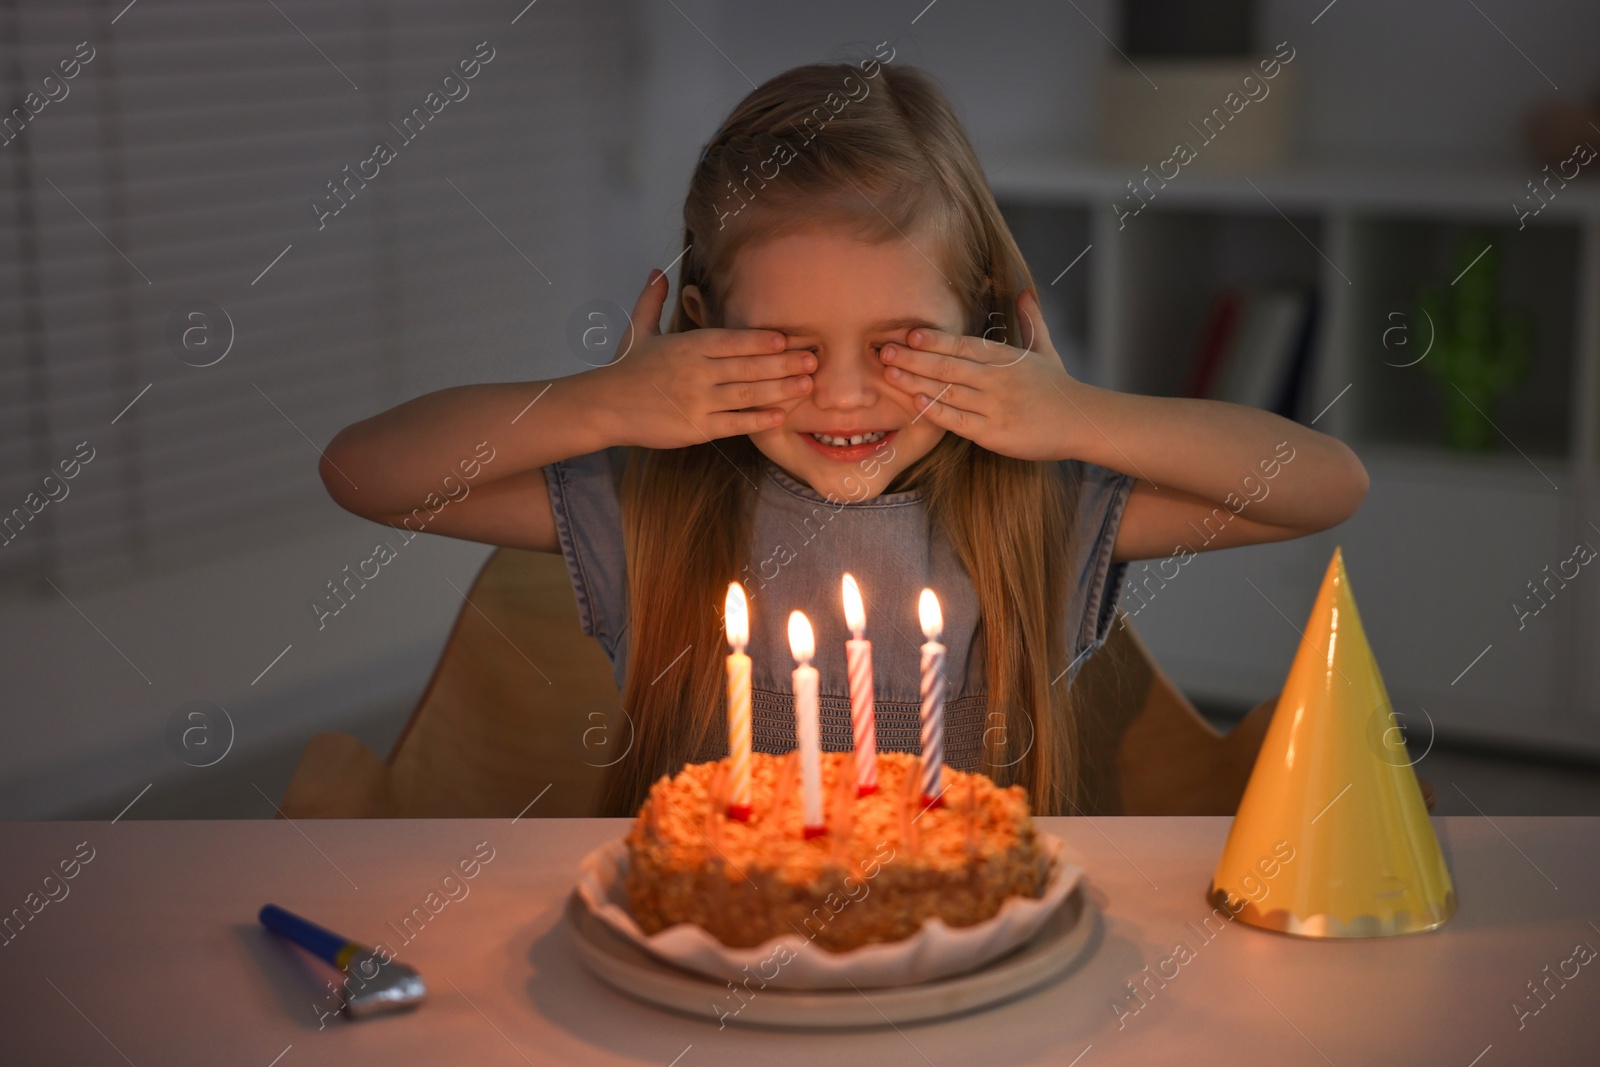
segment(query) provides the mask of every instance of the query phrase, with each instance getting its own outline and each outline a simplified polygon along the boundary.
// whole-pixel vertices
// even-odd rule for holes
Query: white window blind
[[[564,373],[563,326],[570,309],[605,292],[599,280],[626,234],[631,123],[637,112],[637,32],[633,4],[584,5],[545,0],[517,15],[521,4],[327,3],[256,0],[80,4],[7,1],[0,36],[0,90],[8,117],[21,108],[0,143],[0,521],[0,587],[16,591],[65,575],[82,582],[225,552],[341,516],[317,481],[317,448],[343,425],[418,393],[454,383]],[[182,363],[168,344],[169,319],[202,301],[225,310],[234,336],[226,358],[207,368]],[[347,206],[319,223],[312,203],[337,204],[327,187],[361,171]],[[216,315],[206,327],[216,354],[228,340]],[[94,55],[67,81],[59,65],[87,51]],[[374,173],[368,161],[381,141],[394,155]],[[58,465],[94,450],[69,482]]]

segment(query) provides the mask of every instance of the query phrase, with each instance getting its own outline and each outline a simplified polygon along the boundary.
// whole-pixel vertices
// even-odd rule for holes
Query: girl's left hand
[[[912,396],[921,416],[992,451],[1021,459],[1042,460],[1067,458],[1075,405],[1068,393],[1080,387],[1067,373],[1051,342],[1034,293],[1029,289],[1017,299],[1028,348],[1016,348],[985,337],[958,336],[918,327],[908,334],[908,345],[888,344],[880,352],[889,384]]]

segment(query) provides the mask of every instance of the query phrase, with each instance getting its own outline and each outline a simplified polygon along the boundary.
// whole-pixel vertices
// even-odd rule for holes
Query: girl
[[[859,580],[875,645],[877,743],[885,750],[920,751],[917,592],[931,586],[942,601],[947,658],[945,760],[1026,786],[1035,813],[1075,811],[1078,750],[1069,681],[1111,627],[1124,562],[1303,536],[1345,520],[1366,494],[1366,471],[1344,444],[1267,412],[1217,402],[1121,395],[1070,379],[1051,344],[1028,272],[951,105],[928,76],[880,57],[858,65],[809,65],[778,75],[743,99],[704,150],[685,199],[681,287],[667,332],[659,330],[669,281],[654,270],[635,305],[624,353],[608,365],[548,382],[460,386],[424,396],[344,429],[328,446],[321,475],[333,499],[356,514],[398,526],[435,495],[438,472],[488,438],[497,455],[471,493],[431,515],[428,532],[564,554],[584,627],[609,654],[637,742],[609,772],[604,813],[631,816],[658,776],[726,752],[721,606],[730,580],[741,580],[751,597],[754,747],[780,753],[795,746],[786,617],[799,607],[816,627],[824,748],[851,747],[840,581],[847,570]],[[1246,501],[1238,491],[1280,471],[1272,494]]]

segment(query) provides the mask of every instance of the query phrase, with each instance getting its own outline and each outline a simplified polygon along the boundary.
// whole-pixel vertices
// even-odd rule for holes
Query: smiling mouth
[[[830,460],[844,462],[858,461],[877,454],[897,434],[896,430],[841,431],[831,432],[799,432],[800,438],[817,453]]]
[[[813,433],[808,434],[811,438],[824,445],[840,448],[868,444],[875,444],[887,437],[890,431],[865,431],[847,435],[843,434]]]

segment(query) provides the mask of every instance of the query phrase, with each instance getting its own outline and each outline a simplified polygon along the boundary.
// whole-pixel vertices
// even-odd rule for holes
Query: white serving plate
[[[723,983],[768,980],[768,988],[779,986],[786,990],[855,990],[908,985],[951,977],[983,966],[1032,938],[1082,878],[1083,868],[1070,860],[1077,858],[1060,839],[1041,833],[1039,839],[1044,890],[1039,898],[1011,897],[992,918],[969,926],[951,927],[938,918],[928,920],[914,935],[898,941],[863,945],[843,952],[825,951],[798,933],[776,936],[756,947],[728,947],[703,927],[685,922],[648,935],[637,925],[629,909],[626,890],[628,851],[624,840],[615,840],[589,854],[580,863],[577,890],[592,914],[621,936],[662,961]]]
[[[607,984],[648,1003],[729,1025],[817,1028],[873,1027],[926,1020],[972,1011],[1038,988],[1069,970],[1084,954],[1101,922],[1080,878],[1029,940],[979,969],[938,980],[885,988],[807,989],[798,990],[742,985],[738,994],[725,982],[701,976],[662,961],[597,916],[579,892],[571,894],[566,908],[576,950],[586,965]]]

